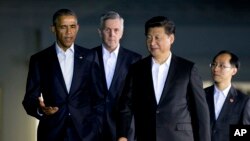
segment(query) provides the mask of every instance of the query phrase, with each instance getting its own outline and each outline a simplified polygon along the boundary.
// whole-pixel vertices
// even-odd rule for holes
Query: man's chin
[[[73,43],[74,42],[69,42],[71,43],[65,43],[64,46],[68,48],[70,48]]]

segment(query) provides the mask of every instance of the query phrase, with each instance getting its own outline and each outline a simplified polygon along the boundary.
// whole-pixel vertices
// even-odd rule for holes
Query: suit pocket
[[[189,130],[192,131],[192,125],[189,123],[177,123],[176,127],[177,131],[185,130]]]

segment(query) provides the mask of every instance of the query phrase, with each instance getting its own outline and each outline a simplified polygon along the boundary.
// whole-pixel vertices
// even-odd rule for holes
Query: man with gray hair
[[[113,11],[110,11],[101,16],[100,21],[100,26],[98,30],[100,36],[102,40],[102,44],[99,46],[92,49],[98,54],[97,57],[98,62],[101,68],[101,72],[102,78],[100,81],[102,84],[104,92],[103,93],[106,99],[104,120],[103,131],[103,141],[116,141],[117,137],[116,136],[116,115],[118,100],[120,96],[121,91],[123,88],[125,80],[129,67],[134,63],[141,59],[141,55],[127,49],[123,48],[120,44],[120,40],[122,37],[124,29],[124,20],[118,13]],[[134,141],[134,133],[133,122],[132,122],[129,133],[129,138],[128,136],[129,141]]]

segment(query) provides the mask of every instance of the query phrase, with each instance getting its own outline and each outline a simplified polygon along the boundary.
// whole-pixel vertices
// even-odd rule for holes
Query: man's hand
[[[41,109],[45,115],[52,115],[56,113],[59,109],[58,107],[50,107],[52,106],[46,107],[46,106],[42,97],[37,98],[39,99],[39,104]]]

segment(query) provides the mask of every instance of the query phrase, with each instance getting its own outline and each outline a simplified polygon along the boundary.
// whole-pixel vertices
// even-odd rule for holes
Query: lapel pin
[[[230,98],[230,102],[233,103],[234,101],[234,99]]]
[[[83,59],[82,55],[81,57],[80,55],[79,59]]]

